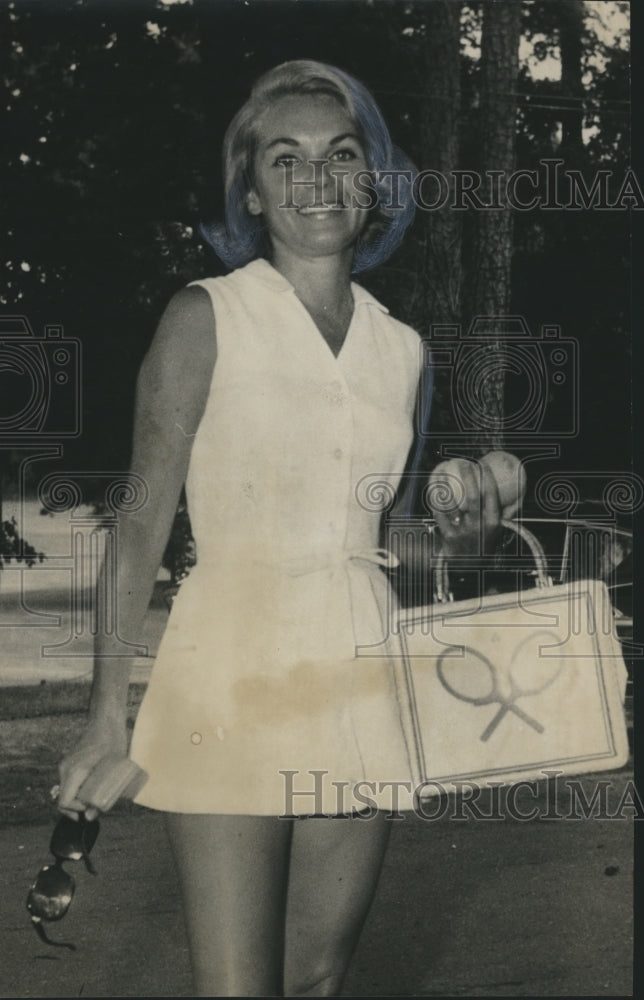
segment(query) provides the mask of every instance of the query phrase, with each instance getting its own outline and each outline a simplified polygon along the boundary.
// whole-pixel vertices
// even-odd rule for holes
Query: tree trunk
[[[460,324],[462,315],[462,215],[451,207],[454,178],[453,171],[459,167],[460,157],[461,61],[460,52],[460,26],[462,3],[451,0],[432,0],[423,10],[425,40],[420,64],[422,77],[421,86],[422,100],[419,120],[421,135],[420,171],[435,171],[434,179],[429,178],[418,193],[419,243],[416,268],[416,292],[412,302],[411,316],[413,324],[423,337],[429,337],[431,324]],[[431,423],[432,437],[425,440],[424,451],[418,463],[418,471],[431,469],[441,457],[441,432],[452,433],[456,430],[452,404],[451,371],[439,368],[432,372],[433,389],[423,378],[421,390],[424,401],[419,418],[425,429]],[[450,192],[446,198],[445,184]],[[431,204],[443,205],[434,209]]]
[[[560,153],[568,158],[571,154],[574,159],[583,146],[582,131],[583,118],[582,101],[583,94],[582,73],[582,38],[584,15],[584,8],[582,0],[564,0],[557,5],[560,22],[561,92],[563,102],[569,110],[562,111],[562,140]]]
[[[480,134],[481,166],[484,177],[491,171],[498,171],[507,178],[515,168],[516,118],[516,95],[521,8],[521,2],[492,1],[483,5],[480,83]],[[472,316],[503,316],[508,314],[511,301],[511,274],[513,223],[511,210],[504,197],[505,185],[500,184],[500,208],[477,211],[472,306]],[[503,447],[504,381],[503,347],[501,339],[492,337],[488,342],[490,357],[481,369],[485,374],[478,387],[482,426],[477,435],[476,450],[484,453],[490,449]]]
[[[0,448],[0,531],[3,520],[4,490],[4,483],[7,469],[9,464],[8,459],[8,454],[6,450]]]
[[[452,173],[459,165],[459,122],[461,99],[460,68],[460,20],[462,3],[451,0],[435,0],[427,5],[425,19],[427,44],[424,49],[422,110],[421,115],[421,170],[435,170],[444,178],[450,189],[450,199],[441,198],[436,183],[428,181],[421,192],[425,204],[447,201],[441,209],[419,208],[422,219],[422,248],[418,272],[422,303],[419,318],[419,327],[425,332],[431,323],[458,323],[461,318],[462,256],[462,216],[450,207],[451,195],[454,184]]]
[[[410,320],[421,335],[427,339],[432,324],[456,324],[461,322],[462,258],[462,215],[451,208],[454,170],[459,167],[461,88],[460,24],[463,4],[454,0],[431,0],[422,7],[424,38],[420,61],[420,170],[436,172],[422,186],[417,196],[418,242],[415,264],[415,286],[410,305]],[[422,449],[415,455],[409,471],[411,475],[399,509],[404,513],[425,517],[429,514],[423,489],[430,471],[441,457],[441,432],[455,432],[452,402],[451,372],[444,368],[431,371],[425,367],[420,388],[419,421],[425,433],[431,426],[432,436],[424,438]],[[417,580],[411,586],[425,587],[430,577],[422,543],[417,539],[404,561]],[[446,198],[445,183],[450,194]]]

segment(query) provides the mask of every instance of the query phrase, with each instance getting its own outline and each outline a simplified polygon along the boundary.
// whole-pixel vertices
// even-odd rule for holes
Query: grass
[[[70,751],[80,737],[85,723],[90,687],[86,682],[43,683],[36,687],[20,686],[0,688],[0,827],[51,822],[57,815],[48,790],[58,781],[58,763],[63,756]],[[130,686],[128,701],[128,721],[132,728],[146,684],[137,683]],[[130,812],[140,808],[127,801],[122,801],[115,806],[115,812]]]
[[[44,680],[37,686],[29,686],[19,685],[0,688],[0,721],[25,719],[73,713],[82,713],[87,710],[90,690],[90,683],[81,681],[48,683]],[[145,683],[132,683],[129,688],[128,707],[131,711],[138,708],[146,687]]]

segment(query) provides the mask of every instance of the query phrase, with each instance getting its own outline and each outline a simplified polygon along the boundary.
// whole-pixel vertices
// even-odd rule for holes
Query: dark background
[[[0,6],[0,52],[7,95],[0,182],[6,266],[3,284],[4,312],[25,314],[38,335],[45,324],[62,323],[66,335],[81,340],[84,395],[82,434],[67,441],[56,468],[122,469],[128,462],[134,377],[164,305],[174,291],[196,277],[224,271],[198,235],[198,220],[218,218],[221,212],[220,150],[224,129],[260,72],[286,59],[306,56],[338,64],[364,80],[379,100],[395,140],[423,168],[418,122],[422,109],[422,22],[428,3],[292,0],[202,0],[165,7],[150,0],[2,2]],[[560,438],[557,468],[592,471],[628,469],[631,461],[631,213],[624,211],[536,211],[515,216],[511,311],[524,316],[534,334],[544,323],[561,325],[563,337],[577,340],[580,351],[580,431],[574,438]],[[630,160],[629,54],[612,47],[603,71],[586,84],[599,132],[581,155],[583,169],[612,168],[618,185]],[[558,117],[555,83],[532,81],[523,68],[517,85],[519,112],[517,166],[535,166],[543,157],[556,155],[548,139]],[[359,279],[400,317],[426,334],[430,316],[419,316],[411,304],[411,287],[433,276],[418,273],[416,248],[426,219],[418,218],[406,244],[384,267]],[[476,168],[477,54],[471,47],[462,54],[461,168]],[[552,3],[523,4],[524,35],[546,58],[556,34]],[[549,400],[551,427],[569,423],[570,399],[562,395]],[[15,373],[1,371],[0,386],[4,400],[18,400],[25,387]],[[477,265],[466,218],[463,255],[466,282]],[[463,42],[480,14],[480,4],[467,5]],[[588,32],[583,39],[585,58],[602,44]],[[524,387],[509,382],[508,399],[512,408]],[[158,24],[160,35],[150,35],[145,22]],[[534,40],[541,27],[547,42]]]

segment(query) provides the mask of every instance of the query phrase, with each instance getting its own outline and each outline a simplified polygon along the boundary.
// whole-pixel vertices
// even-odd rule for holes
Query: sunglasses
[[[90,861],[89,854],[99,833],[99,820],[88,821],[81,812],[77,821],[63,815],[58,821],[51,836],[49,849],[55,860],[54,864],[45,865],[39,872],[27,898],[26,907],[30,914],[33,927],[42,941],[50,945],[75,950],[75,944],[53,941],[47,935],[42,921],[56,921],[62,919],[68,911],[75,891],[75,882],[71,875],[62,867],[65,861],[83,861],[88,872],[93,875],[98,874]]]

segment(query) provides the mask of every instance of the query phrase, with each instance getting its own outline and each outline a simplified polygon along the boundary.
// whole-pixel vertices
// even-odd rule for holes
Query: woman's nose
[[[334,206],[342,201],[341,179],[333,170],[329,160],[322,158],[309,159],[301,170],[300,187],[301,195],[299,200],[301,204],[311,204],[323,206]]]

